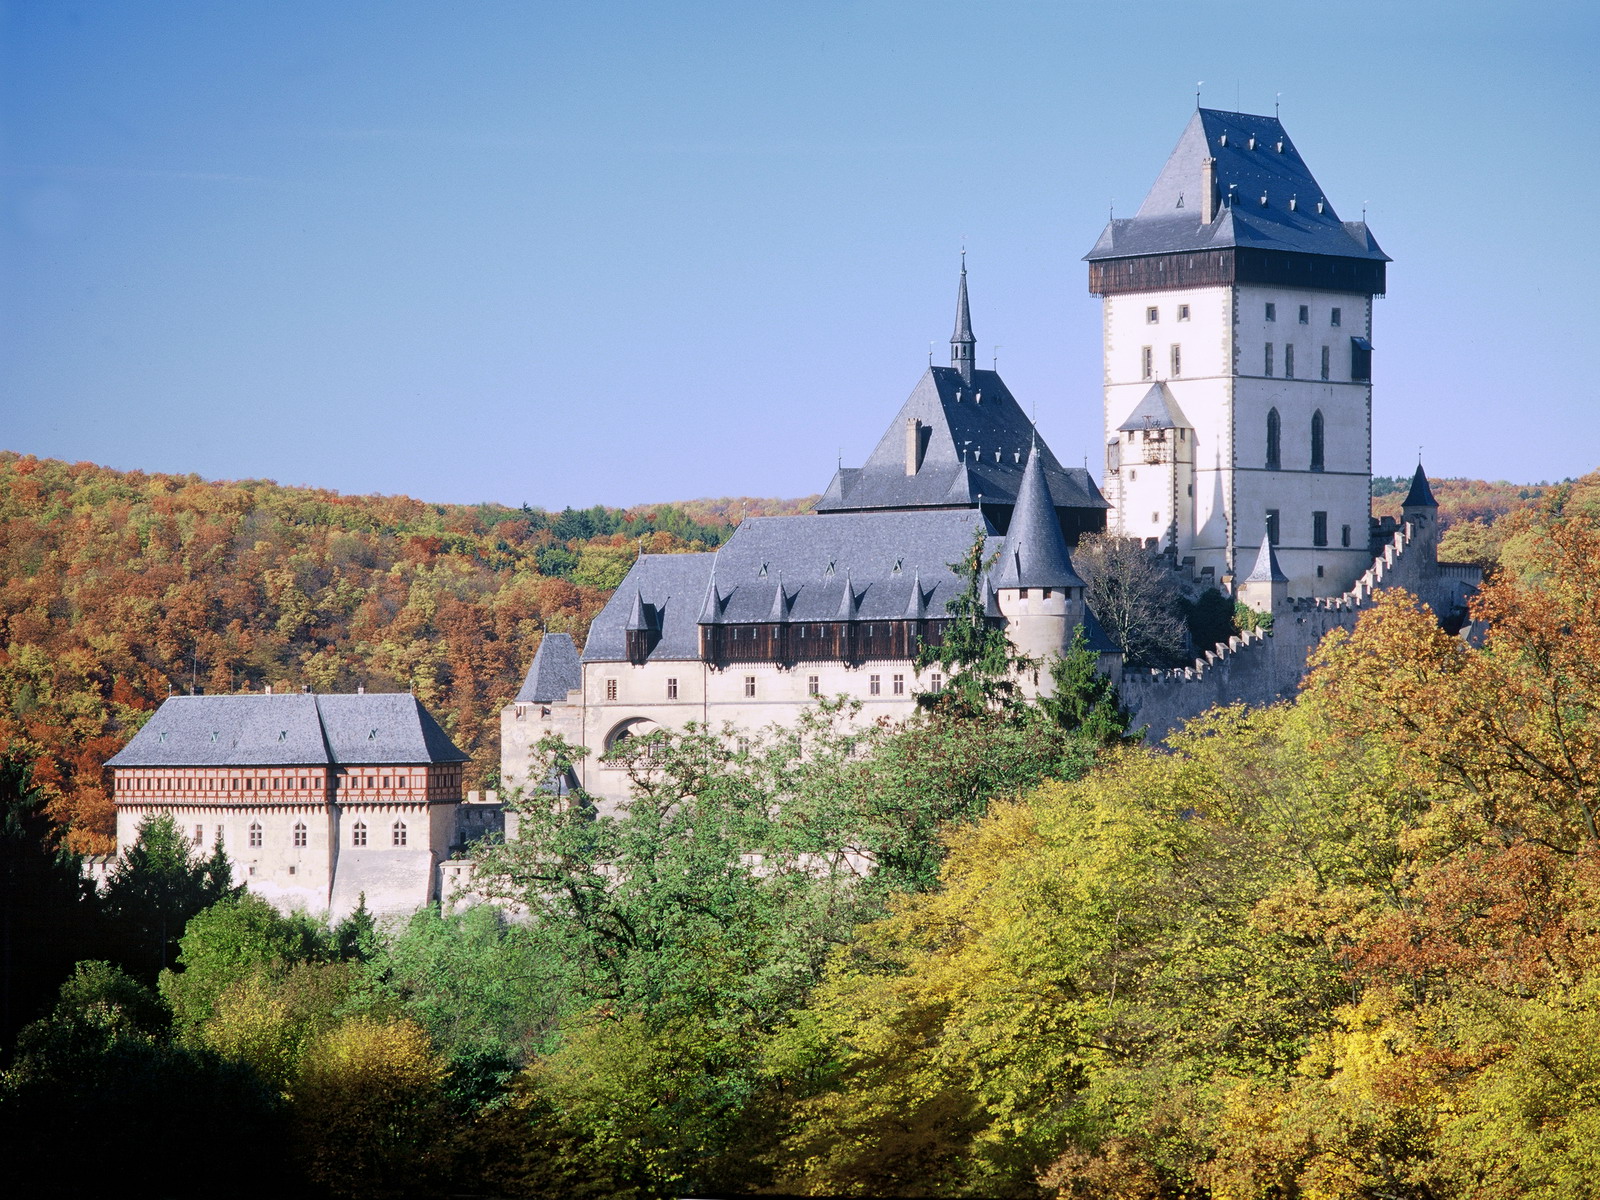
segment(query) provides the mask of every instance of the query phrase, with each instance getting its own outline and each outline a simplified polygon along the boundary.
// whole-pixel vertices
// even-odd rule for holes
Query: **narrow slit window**
[[[1266,430],[1266,458],[1265,465],[1267,469],[1276,470],[1281,468],[1281,419],[1278,411],[1274,406],[1267,415]]]

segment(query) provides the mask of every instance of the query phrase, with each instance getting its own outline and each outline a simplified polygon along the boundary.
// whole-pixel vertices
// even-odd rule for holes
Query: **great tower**
[[[1090,292],[1103,298],[1106,498],[1112,503],[1111,531],[1158,542],[1218,581],[1254,563],[1264,536],[1270,538],[1295,596],[1331,596],[1345,591],[1370,564],[1372,300],[1385,292],[1387,258],[1363,222],[1341,220],[1276,117],[1197,109],[1135,217],[1111,220],[1088,256]]]

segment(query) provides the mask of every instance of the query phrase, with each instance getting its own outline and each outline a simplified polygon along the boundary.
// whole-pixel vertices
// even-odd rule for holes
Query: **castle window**
[[[391,786],[391,777],[382,777],[382,786],[387,789]]]
[[[1265,344],[1264,351],[1264,374],[1271,377],[1274,373],[1274,345],[1270,342]]]
[[[274,777],[272,781],[272,786],[273,790],[282,790],[283,786],[282,778]]]
[[[1293,344],[1285,344],[1284,351],[1284,357],[1285,377],[1293,379],[1295,375],[1295,348]]]
[[[1331,309],[1330,322],[1332,326],[1337,327],[1341,325],[1341,310],[1338,306]]]
[[[194,828],[193,845],[200,846],[203,842],[203,826],[198,824]]]
[[[253,823],[249,827],[248,845],[252,848],[260,848],[263,844],[263,830],[259,823]]]
[[[1321,378],[1327,381],[1330,377],[1330,363],[1331,355],[1329,346],[1323,345],[1321,348]]]
[[[1042,598],[1049,599],[1053,597],[1053,589],[1048,587],[1041,589]]]
[[[1181,375],[1181,347],[1177,344],[1173,344],[1170,348],[1170,362],[1171,368],[1170,372],[1173,377],[1177,377]]]
[[[877,674],[873,674],[869,676],[869,694],[874,696],[881,695],[881,676]]]
[[[220,824],[216,826],[216,844],[222,844],[224,837],[224,826]]]
[[[676,700],[678,697],[678,679],[675,677],[668,677],[666,681],[666,697],[670,700]]]
[[[895,674],[892,678],[892,688],[893,694],[897,696],[904,695],[905,685],[903,674]]]
[[[1313,545],[1324,548],[1328,543],[1328,514],[1324,511],[1314,511],[1313,516]]]
[[[1280,516],[1279,509],[1266,509],[1266,524],[1269,543],[1275,546],[1280,542]]]
[[[1148,380],[1153,377],[1153,348],[1145,345],[1141,350],[1141,379]]]
[[[404,822],[396,822],[392,828],[392,844],[397,847],[402,847],[406,846],[408,837],[407,828]]]
[[[807,694],[811,696],[816,696],[820,694],[820,684],[819,677],[815,675],[810,675],[807,681]]]
[[[1147,323],[1152,324],[1158,323],[1159,319],[1159,308],[1154,306],[1147,307],[1146,314]]]
[[[1324,567],[1321,563],[1317,567],[1317,578],[1324,578]]]
[[[1266,426],[1266,468],[1272,470],[1281,469],[1281,420],[1278,410],[1274,407],[1268,411]]]
[[[1370,341],[1363,337],[1351,337],[1351,377],[1353,381],[1371,382],[1371,369],[1372,347]]]
[[[943,684],[943,676],[938,673],[934,673],[931,677],[931,690],[935,693],[942,692]]]
[[[1019,591],[1019,598],[1028,598],[1029,594],[1029,588],[1021,588]]]
[[[1186,304],[1181,304],[1177,306],[1177,319],[1180,321],[1188,321],[1190,318],[1190,306]]]
[[[1323,414],[1319,410],[1313,413],[1311,424],[1311,442],[1310,469],[1315,472],[1320,472],[1324,470],[1324,421]]]
[[[746,698],[756,698],[756,676],[750,675],[744,676],[744,694]]]
[[[1351,544],[1351,526],[1347,524],[1341,526],[1341,545],[1348,548]]]
[[[1299,324],[1305,325],[1309,324],[1309,305],[1300,305],[1298,309],[1298,320]]]
[[[358,847],[363,847],[367,845],[367,828],[363,822],[358,821],[354,826],[352,830],[352,845]]]
[[[308,833],[307,828],[303,823],[297,822],[293,830],[293,844],[295,847],[302,848],[306,847],[308,843]]]
[[[1265,321],[1270,322],[1275,322],[1276,318],[1276,310],[1275,303],[1267,302],[1265,305]]]
[[[615,701],[617,698],[617,680],[613,678],[608,678],[605,682],[605,698],[609,701]]]
[[[370,789],[376,787],[376,777],[366,777],[366,787]]]

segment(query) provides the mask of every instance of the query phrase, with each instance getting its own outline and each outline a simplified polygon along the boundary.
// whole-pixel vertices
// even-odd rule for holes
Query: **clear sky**
[[[1600,183],[1600,6],[1593,3],[974,3],[218,2],[33,0],[0,6],[0,448],[132,468],[546,507],[821,491],[836,464],[861,462],[934,353],[947,362],[959,248],[966,241],[980,363],[992,357],[1063,461],[1099,466],[1100,318],[1081,260],[1114,207],[1132,214],[1189,117],[1198,80],[1206,106],[1269,113],[1278,93],[1288,130],[1341,216],[1367,218],[1394,263],[1375,317],[1374,470],[1409,473],[1421,443],[1430,472],[1537,482],[1600,466],[1595,377]]]

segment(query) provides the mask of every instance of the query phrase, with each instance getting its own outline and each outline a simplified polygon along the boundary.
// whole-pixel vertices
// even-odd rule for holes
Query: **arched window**
[[[302,848],[307,846],[308,842],[307,828],[303,822],[297,822],[294,827],[293,832],[293,846]]]
[[[358,847],[363,847],[367,845],[367,828],[363,822],[358,821],[354,826],[352,830],[352,845]]]
[[[1311,430],[1311,447],[1310,470],[1319,472],[1324,470],[1324,417],[1319,409],[1312,415]]]
[[[1281,420],[1278,411],[1275,407],[1270,409],[1267,418],[1267,437],[1266,468],[1274,470],[1280,469],[1281,461]]]
[[[252,848],[260,848],[263,844],[263,831],[260,824],[253,822],[249,827],[248,845]]]
[[[407,845],[407,829],[404,822],[398,821],[393,825],[392,834],[393,846],[401,847]]]

